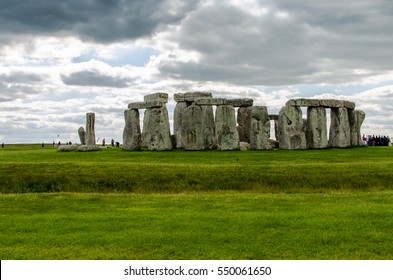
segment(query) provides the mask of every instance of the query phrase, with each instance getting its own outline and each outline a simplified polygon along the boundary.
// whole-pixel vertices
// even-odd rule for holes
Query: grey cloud
[[[162,74],[181,79],[204,81],[225,81],[229,83],[259,85],[277,85],[327,83],[348,83],[370,76],[380,74],[392,69],[393,58],[391,54],[393,21],[391,21],[393,2],[380,0],[374,1],[300,1],[278,0],[276,1],[260,1],[260,7],[266,7],[268,12],[264,15],[255,16],[240,8],[227,3],[217,1],[212,5],[203,7],[184,20],[178,31],[171,32],[170,40],[178,42],[180,49],[199,52],[201,59],[198,63],[184,63],[177,59],[165,60],[158,66]],[[353,69],[366,69],[369,73],[356,73]],[[288,16],[281,17],[286,12]]]
[[[66,85],[87,86],[108,87],[119,88],[123,88],[128,86],[128,82],[129,84],[133,80],[124,78],[110,76],[93,71],[80,71],[78,72],[74,72],[69,75],[60,75],[62,80]]]
[[[27,84],[43,82],[46,78],[46,76],[44,75],[39,75],[34,73],[20,72],[13,72],[9,74],[0,74],[0,82],[16,84]]]
[[[0,0],[0,33],[26,35],[34,34],[43,35],[57,34],[74,35],[84,39],[100,42],[111,42],[137,38],[150,35],[162,25],[176,23],[183,19],[187,12],[195,8],[199,1],[185,1],[177,0],[173,1],[149,0],[135,0],[131,1],[123,0],[69,0],[57,1],[35,0]]]

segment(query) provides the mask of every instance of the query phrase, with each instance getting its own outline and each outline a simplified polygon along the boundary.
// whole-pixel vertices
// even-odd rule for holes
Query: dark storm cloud
[[[85,70],[84,71],[74,72],[68,75],[60,75],[61,79],[66,85],[87,86],[107,87],[118,88],[123,88],[128,86],[128,83],[132,82],[132,79],[117,77],[109,76],[95,71]]]
[[[160,26],[178,22],[191,10],[196,7],[198,1],[165,0],[167,1],[155,0],[66,0],[58,1],[36,0],[0,0],[0,33],[22,35],[27,34],[46,35],[59,34],[70,35],[99,42],[108,42],[139,38],[150,35]]]
[[[391,54],[393,22],[393,2],[380,0],[372,1],[300,1],[277,0],[273,1],[255,1],[259,9],[265,9],[265,13],[254,13],[254,6],[234,5],[227,1],[214,1],[212,5],[204,6],[185,19],[177,30],[168,35],[170,40],[178,43],[180,49],[200,53],[199,62],[184,62],[175,58],[164,61],[158,66],[162,73],[179,79],[232,82],[237,84],[260,85],[277,85],[327,83],[345,83],[357,81],[370,76],[381,74],[392,70],[393,58]],[[355,71],[357,68],[365,71]]]

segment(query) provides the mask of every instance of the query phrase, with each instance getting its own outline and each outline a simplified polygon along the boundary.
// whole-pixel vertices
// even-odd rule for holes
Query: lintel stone
[[[174,94],[174,100],[177,102],[194,102],[196,99],[201,98],[212,98],[212,93],[206,92],[187,92],[185,93],[178,93]]]
[[[227,105],[227,99],[223,98],[198,98],[196,99],[195,100],[195,104],[198,105],[207,105],[214,106]]]
[[[316,107],[335,108],[341,108],[354,109],[355,107],[355,103],[347,100],[325,99],[305,99],[302,98],[298,99],[291,99],[286,102],[286,106],[305,107]]]
[[[232,105],[234,107],[248,107],[253,106],[253,99],[247,98],[242,98],[238,99],[228,99],[227,101],[227,105]]]
[[[146,109],[146,102],[132,102],[134,103],[129,103],[128,108],[131,109]]]
[[[168,94],[166,93],[157,92],[157,93],[146,95],[144,96],[144,100],[145,102],[154,101],[158,101],[163,103],[167,103],[168,101]]]

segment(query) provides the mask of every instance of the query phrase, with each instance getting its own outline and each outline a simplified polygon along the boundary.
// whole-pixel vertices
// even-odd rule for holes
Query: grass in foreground
[[[233,152],[215,151],[188,152],[182,150],[163,152],[142,151],[138,152],[127,152],[114,148],[104,149],[98,152],[84,153],[77,152],[61,153],[49,146],[43,148],[39,145],[14,145],[0,149],[0,193],[53,192],[91,192],[112,193],[116,192],[139,193],[177,193],[207,191],[226,191],[230,190],[272,193],[310,193],[330,191],[372,191],[393,189],[393,147],[372,147],[364,148],[285,151],[286,150]]]
[[[393,259],[393,191],[373,192],[309,194],[263,194],[230,192],[187,194],[61,194],[19,194],[0,195],[0,259]]]

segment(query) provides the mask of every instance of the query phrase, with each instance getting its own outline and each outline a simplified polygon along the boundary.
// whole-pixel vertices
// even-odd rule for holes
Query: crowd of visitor
[[[383,136],[377,135],[379,136],[371,135],[363,135],[363,141],[365,145],[370,146],[391,146],[391,138],[388,136]]]

